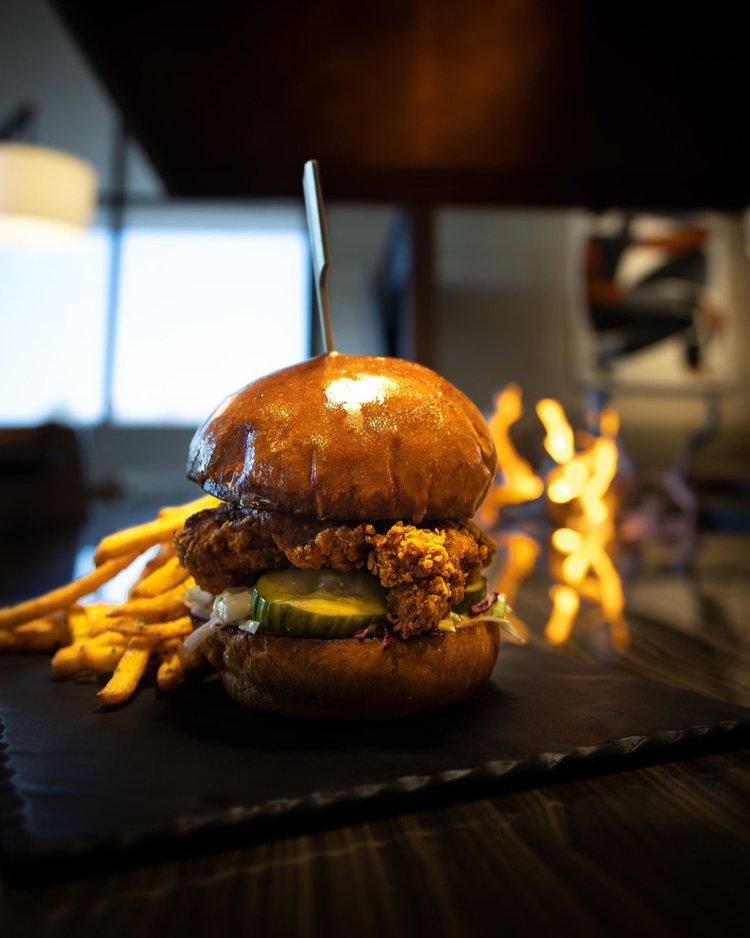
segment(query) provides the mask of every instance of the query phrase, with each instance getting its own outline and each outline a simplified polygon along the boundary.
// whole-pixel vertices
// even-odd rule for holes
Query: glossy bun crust
[[[500,636],[497,622],[482,622],[450,632],[412,637],[407,641],[398,638],[385,650],[378,639],[315,640],[286,638],[260,633],[252,636],[235,629],[217,629],[200,648],[218,671],[228,695],[249,708],[301,719],[360,721],[389,721],[435,711],[470,697],[491,675],[499,652]]]
[[[473,516],[494,477],[496,462],[494,445],[478,408],[452,384],[427,368],[405,360],[329,353],[265,376],[226,399],[195,435],[190,448],[187,475],[209,493],[231,503],[337,520],[364,519],[398,519],[418,523],[424,519],[463,519]]]

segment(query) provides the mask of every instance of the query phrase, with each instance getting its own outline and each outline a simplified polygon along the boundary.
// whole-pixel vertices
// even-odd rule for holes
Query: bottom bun
[[[200,648],[219,672],[228,695],[240,704],[258,710],[304,719],[360,721],[392,720],[418,715],[454,704],[472,695],[491,676],[501,644],[498,623],[482,621],[453,632],[414,636],[406,640],[397,638],[386,649],[378,639],[297,639],[264,634],[251,635],[232,628],[216,629]]]

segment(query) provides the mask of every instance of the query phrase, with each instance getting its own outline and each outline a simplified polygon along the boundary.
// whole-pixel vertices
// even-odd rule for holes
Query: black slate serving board
[[[472,700],[448,711],[396,725],[355,726],[301,723],[249,712],[230,702],[214,675],[195,680],[175,695],[162,695],[152,686],[143,686],[131,702],[118,710],[99,709],[92,684],[53,681],[46,659],[35,656],[0,657],[0,855],[6,875],[34,873],[88,861],[99,864],[231,844],[240,838],[287,832],[344,817],[355,820],[373,810],[414,809],[437,799],[468,797],[501,790],[503,786],[545,783],[571,773],[577,775],[632,767],[645,757],[659,761],[750,741],[750,710],[605,668],[587,666],[561,654],[505,645],[491,682]]]

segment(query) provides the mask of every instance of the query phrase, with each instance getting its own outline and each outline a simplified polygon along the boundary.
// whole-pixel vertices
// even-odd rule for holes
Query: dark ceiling
[[[386,0],[361,5],[351,0],[256,2],[252,0],[109,0],[50,0],[174,196],[236,198],[301,197],[302,164],[312,156],[319,160],[327,200],[383,200],[388,202],[742,209],[750,202],[747,120],[741,96],[747,84],[748,30],[726,18],[728,5],[606,3],[583,0]]]

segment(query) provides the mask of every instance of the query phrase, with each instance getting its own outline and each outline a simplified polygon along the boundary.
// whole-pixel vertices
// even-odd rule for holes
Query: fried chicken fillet
[[[174,540],[180,560],[202,588],[216,595],[228,587],[251,586],[263,571],[289,566],[311,569],[330,568],[340,571],[365,568],[378,578],[386,591],[387,619],[402,637],[433,630],[463,598],[465,585],[477,578],[493,557],[495,546],[471,521],[437,523],[432,527],[420,527],[400,521],[352,524],[327,522],[292,514],[224,505],[198,513],[189,519]]]

